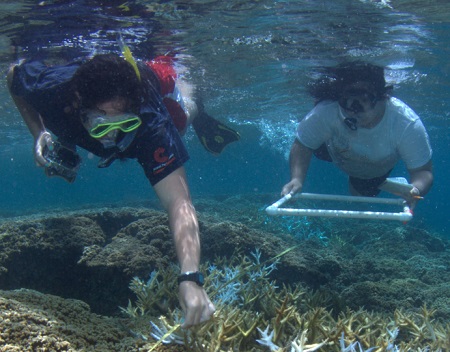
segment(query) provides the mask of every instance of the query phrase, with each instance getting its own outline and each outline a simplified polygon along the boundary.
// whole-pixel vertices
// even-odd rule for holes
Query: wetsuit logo
[[[153,156],[154,156],[154,160],[159,163],[163,163],[167,161],[169,158],[165,153],[165,149],[162,147],[160,147],[156,149]]]
[[[153,173],[156,174],[163,172],[167,166],[171,164],[172,162],[176,160],[176,159],[173,153],[167,155],[165,148],[161,147],[158,147],[153,154],[153,156],[154,160],[159,164],[153,168]]]

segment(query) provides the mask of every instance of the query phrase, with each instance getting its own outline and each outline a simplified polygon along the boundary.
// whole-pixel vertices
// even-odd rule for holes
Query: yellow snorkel
[[[125,44],[121,35],[120,33],[117,39],[118,44],[124,56],[126,61],[130,64],[131,64],[139,80],[141,80],[140,72],[139,71],[138,67],[129,47]]]

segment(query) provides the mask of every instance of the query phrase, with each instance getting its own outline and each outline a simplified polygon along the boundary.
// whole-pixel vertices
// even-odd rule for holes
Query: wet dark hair
[[[392,86],[386,86],[386,82],[384,76],[384,68],[376,65],[361,61],[355,61],[340,64],[334,67],[325,67],[317,70],[320,77],[309,83],[307,87],[309,93],[319,102],[325,100],[332,100],[336,101],[340,99],[345,88],[357,82],[366,82],[371,84],[374,89],[374,93],[378,99],[386,98],[388,92],[392,90]]]
[[[95,108],[97,104],[119,97],[125,98],[128,104],[128,108],[133,112],[138,113],[142,94],[141,84],[132,66],[124,59],[115,54],[104,54],[95,56],[81,65],[74,74],[72,82],[74,86],[75,91],[77,91],[81,98],[81,105],[83,109],[90,109]]]

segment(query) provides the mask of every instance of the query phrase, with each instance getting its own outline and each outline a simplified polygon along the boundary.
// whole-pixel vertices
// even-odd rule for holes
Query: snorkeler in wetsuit
[[[190,158],[169,112],[165,109],[154,72],[146,65],[134,66],[118,55],[106,54],[60,66],[49,67],[41,62],[23,62],[12,67],[8,73],[8,87],[16,105],[34,139],[34,155],[37,165],[56,172],[59,164],[64,171],[60,176],[73,183],[77,171],[71,173],[70,164],[62,165],[56,160],[48,160],[47,151],[55,151],[55,135],[58,139],[58,143],[64,146],[63,153],[57,153],[56,158],[72,153],[76,155],[76,148],[80,147],[100,157],[99,167],[106,167],[116,160],[134,159],[139,163],[167,213],[180,268],[178,280],[179,302],[185,314],[183,329],[209,320],[215,309],[204,288],[203,274],[199,270],[201,244],[197,216],[191,198],[184,164]],[[79,164],[77,159],[69,155],[76,169]]]

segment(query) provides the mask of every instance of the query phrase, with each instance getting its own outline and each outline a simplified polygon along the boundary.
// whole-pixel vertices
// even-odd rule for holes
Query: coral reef
[[[262,346],[266,347],[271,351],[287,351],[290,346],[292,351],[314,351],[323,347],[326,351],[356,351],[356,345],[360,351],[415,351],[421,348],[436,351],[446,351],[450,346],[450,324],[434,321],[433,312],[422,306],[420,313],[405,312],[396,308],[392,314],[369,312],[363,309],[355,311],[348,308],[337,315],[323,307],[329,302],[324,295],[318,295],[298,286],[294,288],[288,286],[278,287],[269,278],[269,273],[274,270],[273,265],[261,263],[257,252],[252,263],[250,258],[245,257],[230,267],[226,266],[218,268],[228,262],[220,261],[220,265],[214,265],[206,279],[209,295],[216,303],[217,310],[212,320],[199,327],[187,331],[179,328],[181,312],[177,310],[169,311],[155,323],[153,303],[143,299],[138,299],[135,308],[131,302],[125,311],[131,318],[136,335],[149,342],[144,346],[151,352],[162,344],[174,344],[183,345],[190,351],[263,351]],[[174,268],[169,268],[160,273],[161,281],[155,281],[155,273],[146,284],[140,280],[139,285],[132,281],[130,288],[140,297],[159,297],[167,285],[164,281],[174,281]],[[219,300],[220,290],[220,296],[233,297],[233,299]],[[230,277],[229,272],[243,273]],[[219,290],[214,282],[222,282]],[[232,291],[231,295],[226,294],[227,291]],[[152,342],[150,336],[156,341]]]
[[[104,317],[91,313],[88,305],[80,301],[65,299],[55,296],[47,295],[31,290],[17,290],[13,291],[0,291],[0,351],[16,352],[35,351],[94,351],[99,352],[122,351],[136,351],[136,345],[126,329],[118,318]]]
[[[128,298],[128,285],[132,277],[136,275],[145,276],[155,268],[173,263],[176,257],[168,227],[166,215],[162,212],[133,208],[122,208],[114,211],[103,209],[92,211],[83,211],[59,215],[49,215],[3,222],[0,226],[0,289],[28,288],[65,297],[75,298],[87,302],[96,313],[111,314],[117,312],[117,306],[124,304]]]
[[[449,350],[450,291],[450,248],[448,238],[413,226],[373,221],[268,217],[262,205],[271,202],[270,197],[234,197],[199,198],[195,204],[199,214],[204,272],[208,274],[206,287],[218,308],[213,321],[187,333],[178,328],[183,314],[177,309],[175,253],[165,213],[145,207],[101,208],[3,219],[0,224],[0,284],[3,315],[0,321],[4,351],[32,351],[32,339],[47,341],[42,350],[68,351],[95,350],[92,340],[111,351],[147,351],[155,346],[155,337],[162,337],[173,329],[184,345],[158,345],[154,350],[176,350],[221,351],[236,349],[252,351],[267,351],[269,347],[258,344],[256,340],[269,339],[282,350],[306,350],[324,343],[320,350],[333,351],[342,349],[381,350],[390,344],[404,351],[411,349]],[[24,330],[24,335],[13,335],[28,319],[27,315],[42,317],[41,323]],[[105,331],[92,334],[92,325],[114,331],[117,339],[110,339]],[[64,307],[65,316],[59,316],[46,300],[53,300],[58,307]],[[72,338],[60,327],[74,324]],[[274,271],[272,260],[282,253]],[[399,331],[394,343],[391,336],[396,327]],[[76,324],[73,315],[85,317]],[[26,303],[36,301],[41,296],[41,304]],[[39,291],[16,291],[22,288]]]

